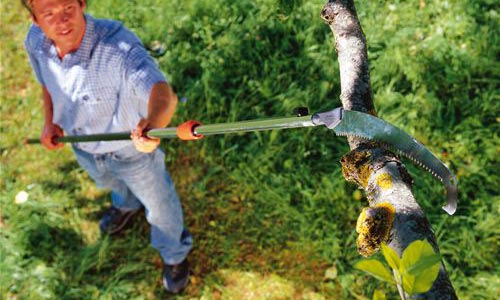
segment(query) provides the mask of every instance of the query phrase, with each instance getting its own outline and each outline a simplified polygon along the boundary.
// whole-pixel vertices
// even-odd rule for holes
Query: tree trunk
[[[368,256],[378,251],[381,243],[386,243],[401,256],[404,249],[413,241],[426,239],[433,247],[435,251],[439,253],[436,238],[424,213],[416,201],[411,191],[412,179],[398,157],[392,153],[379,147],[376,143],[367,141],[350,136],[349,141],[351,152],[344,156],[341,161],[344,176],[346,180],[356,182],[366,193],[370,207],[365,209],[358,220],[357,229],[359,233],[357,242],[358,246],[358,252],[364,256]],[[343,107],[348,110],[354,110],[376,114],[372,99],[365,37],[357,17],[353,0],[330,0],[324,7],[320,16],[328,23],[334,35],[340,70],[341,82],[341,99]],[[423,294],[418,295],[417,299],[458,299],[442,262],[438,277],[429,291]]]

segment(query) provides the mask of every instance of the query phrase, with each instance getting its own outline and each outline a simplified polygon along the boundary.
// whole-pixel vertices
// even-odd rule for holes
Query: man
[[[48,149],[57,149],[64,146],[56,140],[65,133],[75,135],[116,132],[132,130],[131,141],[81,143],[72,145],[79,163],[95,181],[98,186],[112,189],[112,206],[101,219],[100,228],[103,233],[113,234],[119,232],[140,209],[144,206],[147,220],[151,226],[151,242],[153,247],[159,251],[164,261],[163,283],[168,292],[179,293],[188,283],[189,266],[186,257],[192,246],[192,238],[183,225],[182,209],[173,184],[164,165],[164,153],[158,148],[159,140],[146,137],[145,132],[150,129],[164,127],[170,122],[177,104],[177,97],[152,59],[145,50],[138,38],[120,23],[112,20],[95,19],[84,13],[86,0],[22,0],[23,5],[30,11],[33,23],[28,33],[25,44],[36,78],[41,83],[45,117],[45,122],[40,142]]]

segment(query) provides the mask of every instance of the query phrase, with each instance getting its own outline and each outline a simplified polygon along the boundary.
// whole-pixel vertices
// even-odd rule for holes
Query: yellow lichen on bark
[[[356,226],[356,230],[359,234],[357,241],[358,252],[365,257],[370,256],[380,249],[381,244],[388,241],[392,227],[395,215],[395,209],[393,205],[387,202],[384,202],[371,207],[364,208],[358,218]]]
[[[392,182],[393,180],[391,175],[387,173],[382,173],[377,176],[376,181],[377,185],[383,190],[386,190],[392,188]]]
[[[349,181],[353,181],[357,183],[362,186],[365,190],[369,182],[368,181],[373,171],[370,163],[366,163],[371,159],[371,153],[368,151],[353,151],[341,158],[342,170],[343,174],[345,178]]]

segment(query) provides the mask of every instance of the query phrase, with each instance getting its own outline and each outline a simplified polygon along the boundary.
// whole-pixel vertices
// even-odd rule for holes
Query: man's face
[[[66,51],[64,52],[75,50],[78,48],[85,32],[85,21],[83,13],[86,4],[84,0],[80,2],[76,0],[35,0],[33,3],[33,12],[34,16],[33,20],[42,30],[47,37],[53,41],[56,46],[57,47]]]

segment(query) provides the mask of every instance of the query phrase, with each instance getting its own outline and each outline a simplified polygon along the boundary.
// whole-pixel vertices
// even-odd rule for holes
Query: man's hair
[[[22,5],[30,12],[30,14],[34,16],[33,7],[33,2],[36,0],[21,0]],[[80,4],[81,6],[82,4],[82,0],[77,0]]]

